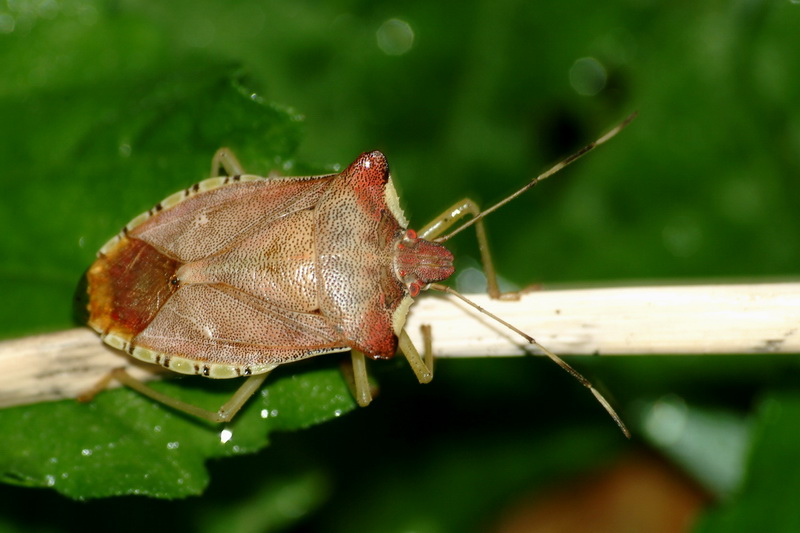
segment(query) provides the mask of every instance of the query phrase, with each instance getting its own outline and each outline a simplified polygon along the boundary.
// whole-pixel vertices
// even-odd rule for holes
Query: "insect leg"
[[[345,374],[354,396],[359,406],[365,407],[371,403],[372,399],[372,395],[367,373],[366,366],[365,354],[357,350],[352,350],[351,355],[352,366],[346,374]]]
[[[88,401],[101,390],[106,387],[111,380],[115,380],[143,395],[176,410],[216,423],[230,421],[252,395],[256,392],[266,378],[268,373],[261,374],[249,377],[237,390],[228,401],[215,412],[187,403],[156,390],[130,375],[124,368],[118,368],[113,370],[94,387],[86,393],[78,397],[79,401]]]
[[[245,381],[235,392],[228,401],[221,406],[216,413],[211,414],[216,415],[215,419],[219,418],[218,422],[226,422],[231,420],[250,398],[261,386],[270,372],[268,372],[248,377]]]
[[[456,203],[424,227],[418,233],[418,237],[428,240],[432,240],[441,235],[462,218],[468,215],[477,216],[481,211],[477,204],[470,199],[466,198]],[[475,222],[476,235],[484,271],[487,282],[487,292],[492,299],[518,299],[517,293],[501,293],[497,280],[497,275],[493,263],[482,217]]]
[[[406,358],[420,383],[429,383],[433,377],[433,364],[432,341],[431,329],[430,325],[422,325],[422,331],[424,342],[424,352],[422,357],[412,342],[405,329],[401,331],[398,339],[399,343],[399,348]]]
[[[399,348],[406,358],[421,384],[431,382],[433,375],[433,361],[431,327],[423,324],[422,329],[424,344],[424,355],[421,356],[404,329],[399,336]],[[357,350],[351,350],[351,364],[342,364],[342,371],[359,406],[364,407],[370,404],[373,398],[366,367],[366,357],[364,353]]]
[[[243,167],[234,154],[230,149],[225,147],[218,149],[212,159],[210,177],[227,176],[235,176],[244,174]]]

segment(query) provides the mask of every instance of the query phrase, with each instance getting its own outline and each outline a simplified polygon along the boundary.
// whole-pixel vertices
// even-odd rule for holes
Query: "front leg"
[[[414,345],[405,329],[401,330],[398,340],[399,349],[405,356],[420,383],[429,383],[433,377],[433,362],[431,325],[422,325],[422,333],[424,341],[424,348],[422,357]]]
[[[456,203],[420,230],[417,235],[421,238],[437,242],[437,238],[462,218],[468,215],[475,217],[482,212],[476,203],[470,199],[466,198]],[[479,218],[475,223],[476,235],[487,284],[487,292],[492,299],[513,300],[518,300],[520,295],[516,292],[510,292],[504,293],[500,291],[496,272],[491,255],[483,219]]]

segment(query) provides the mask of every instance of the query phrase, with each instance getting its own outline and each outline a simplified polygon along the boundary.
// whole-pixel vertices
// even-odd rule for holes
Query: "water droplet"
[[[605,86],[607,81],[607,75],[605,67],[596,59],[592,57],[586,57],[576,60],[569,71],[569,81],[574,90],[579,94],[585,96],[593,96],[600,92]]]
[[[378,47],[387,55],[398,56],[405,54],[412,48],[414,40],[414,31],[408,22],[396,18],[392,18],[384,22],[377,30],[376,35]]]
[[[223,445],[224,444],[230,441],[233,435],[232,431],[228,429],[223,429],[220,433],[220,441]]]

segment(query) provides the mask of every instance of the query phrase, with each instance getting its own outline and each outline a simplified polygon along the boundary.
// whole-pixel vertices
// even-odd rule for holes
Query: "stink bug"
[[[97,259],[87,272],[89,323],[108,344],[146,362],[154,363],[176,372],[216,378],[251,376],[233,397],[215,413],[165,397],[118,369],[86,395],[102,390],[112,378],[164,403],[216,422],[229,420],[263,381],[269,371],[282,364],[333,352],[351,351],[356,400],[364,407],[371,399],[364,358],[389,359],[400,349],[421,383],[432,379],[432,358],[429,327],[422,356],[403,328],[409,306],[422,290],[432,289],[451,293],[517,332],[587,386],[627,434],[626,429],[612,408],[585,378],[526,334],[480,308],[450,288],[438,283],[453,274],[453,255],[441,244],[469,225],[475,224],[491,297],[515,297],[499,293],[482,222],[483,217],[615,135],[633,119],[633,115],[610,132],[558,164],[504,200],[483,212],[471,200],[462,200],[418,232],[410,229],[400,206],[385,157],[379,152],[364,153],[340,174],[304,177],[262,177],[244,174],[238,161],[228,149],[219,149],[212,163],[212,176],[224,170],[225,176],[209,178],[169,197],[137,217],[99,250]],[[448,235],[445,231],[467,214],[474,217]]]

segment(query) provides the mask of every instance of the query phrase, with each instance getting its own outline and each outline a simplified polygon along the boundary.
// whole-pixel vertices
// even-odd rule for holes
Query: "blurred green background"
[[[0,3],[0,155],[3,197],[0,213],[0,335],[6,338],[71,327],[74,285],[101,245],[130,219],[170,193],[205,177],[212,154],[221,144],[235,147],[249,171],[294,174],[330,172],[368,149],[385,151],[412,227],[420,227],[456,200],[467,196],[488,205],[638,109],[640,117],[614,141],[494,215],[487,224],[500,275],[518,286],[661,281],[757,281],[796,277],[800,260],[800,68],[800,4],[792,1],[666,2],[635,0],[599,3],[582,0],[536,2],[469,0],[455,4],[424,2],[279,2],[10,0]],[[606,467],[631,453],[654,450],[703,486],[711,501],[695,526],[702,531],[797,531],[800,520],[793,507],[799,495],[800,369],[795,356],[572,359],[579,369],[609,393],[636,435],[627,443],[586,391],[548,361],[531,358],[439,362],[433,384],[420,387],[402,361],[371,365],[383,391],[372,406],[307,430],[273,435],[271,446],[257,454],[209,461],[210,486],[204,495],[174,502],[130,496],[78,504],[48,489],[0,487],[0,530],[55,531],[74,529],[237,531],[492,531],[519,497]],[[461,268],[474,264],[478,251],[467,233],[452,244]],[[670,420],[684,428],[682,440],[663,435]]]

